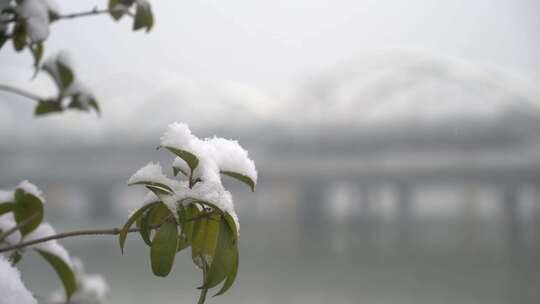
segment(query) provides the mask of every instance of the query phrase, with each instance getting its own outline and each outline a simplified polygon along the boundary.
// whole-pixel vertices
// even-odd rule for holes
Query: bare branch
[[[74,231],[62,233],[41,238],[12,245],[0,248],[0,253],[23,248],[33,245],[49,241],[54,240],[77,236],[94,235],[117,235],[121,233],[121,228],[112,228],[110,229],[95,229]],[[207,217],[212,213],[204,213],[194,217],[186,220],[186,222],[193,221]],[[132,228],[128,230],[129,233],[141,231],[139,228]],[[154,229],[159,228],[161,224],[150,226],[150,229]]]
[[[25,91],[21,89],[2,84],[0,84],[0,91],[10,92],[11,93],[31,99],[35,101],[40,102],[42,98],[32,93]]]
[[[131,12],[127,11],[123,11],[122,9],[113,10],[109,9],[99,9],[95,6],[92,10],[83,12],[74,13],[61,15],[57,16],[55,20],[66,19],[71,19],[81,17],[93,16],[105,14],[108,14],[115,11],[121,11],[130,16],[134,16]]]

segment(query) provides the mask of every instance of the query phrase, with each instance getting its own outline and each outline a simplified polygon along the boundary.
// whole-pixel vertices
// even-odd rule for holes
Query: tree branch
[[[122,229],[117,227],[109,229],[99,229],[81,230],[62,233],[28,241],[0,248],[0,253],[22,248],[41,243],[49,241],[54,240],[77,236],[94,235],[119,235]],[[192,218],[186,220],[186,222],[193,221],[207,217],[212,213],[204,213]],[[127,231],[130,233],[134,232],[138,232],[141,230],[138,228],[132,228]],[[150,229],[154,229],[159,228],[161,224],[150,226]]]
[[[124,11],[121,9],[114,10],[112,9],[99,9],[95,6],[92,10],[83,12],[74,13],[61,15],[57,16],[55,20],[66,19],[71,19],[81,17],[94,16],[104,14],[108,14],[115,11],[122,11],[126,14],[130,16],[134,16],[131,12],[127,11],[128,10]]]
[[[32,93],[25,91],[21,89],[2,84],[0,84],[0,91],[3,91],[13,93],[33,100],[39,102],[41,101],[41,97],[38,96]]]

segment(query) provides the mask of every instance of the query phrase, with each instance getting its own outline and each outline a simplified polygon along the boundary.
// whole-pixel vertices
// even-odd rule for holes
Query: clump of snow
[[[237,141],[217,137],[202,139],[194,136],[188,126],[183,123],[174,123],[169,125],[161,139],[161,146],[191,153],[197,157],[198,163],[193,172],[186,161],[179,157],[174,159],[173,166],[188,174],[191,182],[185,181],[181,182],[170,179],[164,175],[160,163],[151,163],[140,169],[128,180],[128,184],[133,184],[139,182],[153,182],[168,185],[174,192],[170,194],[158,194],[159,198],[153,194],[148,194],[144,200],[145,204],[158,200],[162,201],[176,217],[178,204],[186,205],[195,202],[206,202],[231,215],[236,225],[237,231],[239,231],[239,222],[235,211],[231,193],[223,188],[220,173],[233,172],[249,177],[255,184],[257,180],[257,172],[253,161],[249,158],[248,153]]]
[[[11,229],[17,225],[13,216],[13,213],[7,213],[0,216],[0,230],[3,233]],[[15,244],[21,241],[21,236],[20,231],[17,230],[6,237],[4,241],[10,244]]]
[[[129,185],[143,182],[147,182],[158,183],[163,184],[171,188],[173,188],[176,183],[176,181],[169,178],[164,174],[161,165],[158,163],[149,162],[148,164],[140,169],[134,174],[130,178],[128,181]]]
[[[106,301],[110,292],[107,282],[104,277],[98,274],[85,274],[84,265],[80,259],[76,257],[72,258],[73,269],[77,283],[78,289],[72,296],[70,302],[81,304],[100,304]],[[66,302],[64,290],[57,290],[49,296],[48,301],[52,303],[62,303]]]
[[[46,202],[43,196],[43,193],[38,187],[31,183],[27,180],[25,180],[20,183],[19,184],[16,188],[24,190],[27,193],[29,193],[35,196],[40,199],[42,203]]]
[[[257,180],[257,173],[254,162],[249,158],[248,153],[236,140],[228,140],[223,138],[216,137],[206,140],[213,150],[213,156],[221,171],[230,171],[240,173],[251,178],[256,184]]]
[[[152,191],[149,191],[145,196],[143,200],[143,205],[145,205],[151,203],[156,202],[160,200]]]
[[[248,153],[245,149],[241,147],[237,141],[216,137],[212,138],[200,139],[193,135],[191,131],[187,125],[183,123],[174,123],[169,125],[165,133],[161,138],[161,146],[173,148],[189,152],[197,156],[199,160],[199,164],[193,173],[194,178],[200,178],[204,181],[222,182],[218,174],[223,171],[230,171],[242,174],[257,182],[257,172],[253,161],[249,158]]]
[[[32,248],[50,253],[57,256],[63,260],[66,264],[70,266],[72,265],[70,257],[66,249],[55,240],[51,240],[49,241],[32,245]],[[56,234],[55,230],[49,223],[43,222],[33,231],[25,237],[25,241],[29,241],[42,238]]]
[[[0,304],[37,304],[37,302],[28,289],[26,288],[21,279],[20,272],[16,268],[12,267],[10,263],[2,256],[0,256],[0,289],[1,293],[0,298]]]
[[[57,5],[53,1],[39,0],[24,0],[21,4],[17,6],[17,11],[24,21],[25,23],[28,35],[31,41],[38,42],[45,40],[49,34],[49,25],[50,21],[49,16],[49,11],[57,15],[59,10]]]

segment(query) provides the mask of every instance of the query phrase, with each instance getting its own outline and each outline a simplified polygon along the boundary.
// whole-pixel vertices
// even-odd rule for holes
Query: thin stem
[[[202,255],[200,255],[203,267],[203,286],[206,285],[207,279],[207,265],[205,257]],[[208,290],[207,288],[202,288],[198,302],[198,304],[203,304],[205,301]]]
[[[101,9],[93,8],[92,10],[88,11],[75,13],[60,15],[55,18],[58,19],[71,19],[80,17],[91,16],[95,15],[106,14],[110,12],[110,10],[108,9]]]
[[[23,227],[27,225],[36,218],[39,214],[40,213],[36,213],[21,222],[17,225],[6,231],[0,235],[0,243],[10,235],[18,230]]]
[[[21,89],[2,84],[0,84],[0,91],[4,91],[16,94],[38,102],[40,102],[42,98],[32,93],[25,91]]]
[[[94,235],[118,235],[123,230],[120,228],[115,228],[117,227],[109,229],[99,229],[81,230],[62,233],[28,241],[0,248],[0,253],[22,248],[33,245],[49,241],[54,240],[77,236]],[[205,213],[186,220],[186,222],[193,221],[209,216],[212,213]],[[127,231],[130,233],[134,232],[138,232],[141,230],[138,228],[132,228]],[[151,229],[159,228],[161,224],[150,226]]]
[[[75,13],[60,15],[56,17],[56,20],[65,19],[71,19],[81,17],[94,16],[104,14],[109,14],[109,13],[117,11],[121,11],[130,16],[134,16],[131,12],[127,11],[123,11],[122,9],[115,9],[117,10],[109,9],[99,9],[95,6],[92,10],[88,11]]]
[[[200,298],[199,296],[198,304],[203,304],[205,302],[207,293],[208,291],[208,289],[202,289],[200,293]]]

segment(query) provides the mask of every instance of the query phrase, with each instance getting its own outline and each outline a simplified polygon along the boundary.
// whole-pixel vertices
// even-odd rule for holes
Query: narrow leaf
[[[231,272],[227,275],[225,282],[219,292],[214,295],[214,296],[218,296],[224,294],[233,284],[236,278],[239,264],[239,256],[237,252],[235,259],[233,263]]]
[[[137,182],[127,184],[130,186],[133,185],[142,185],[151,186],[158,190],[163,190],[161,191],[166,193],[164,194],[169,194],[173,192],[173,190],[168,186],[164,184],[150,181],[141,181]]]
[[[120,248],[123,255],[124,252],[124,247],[128,232],[131,227],[136,220],[141,216],[142,216],[143,212],[151,207],[161,203],[162,202],[153,202],[151,203],[146,205],[137,210],[136,212],[131,215],[121,230],[119,234],[119,238]]]
[[[25,48],[26,44],[26,40],[27,36],[26,27],[23,23],[17,23],[14,28],[13,31],[12,36],[13,36],[12,40],[14,48],[17,52],[19,52]]]
[[[192,171],[198,166],[199,161],[197,157],[193,153],[183,150],[167,146],[162,146],[181,158],[186,162]]]
[[[221,171],[220,173],[231,177],[236,179],[248,185],[252,191],[253,193],[255,190],[256,185],[255,183],[251,178],[247,176],[236,172],[228,171]]]
[[[195,262],[202,257],[206,260],[207,263],[211,265],[212,260],[213,260],[219,234],[220,220],[221,215],[217,214],[210,214],[209,217],[199,220],[200,224],[200,228],[193,241],[192,246],[192,257]]]
[[[74,79],[74,75],[72,69],[68,66],[62,63],[61,61],[57,60],[56,63],[59,75],[59,79],[63,89],[65,90],[67,88],[72,84]]]
[[[164,277],[168,275],[172,268],[177,250],[178,234],[177,223],[173,220],[169,220],[160,226],[157,231],[152,243],[150,255],[151,257],[151,264],[153,273],[157,276]]]
[[[59,277],[64,287],[67,299],[69,300],[70,298],[77,289],[77,286],[75,276],[70,266],[66,264],[64,260],[57,256],[48,252],[39,249],[35,251],[37,251],[53,268]]]
[[[236,236],[229,227],[225,219],[222,219],[220,223],[219,237],[215,252],[215,256],[207,274],[205,285],[202,287],[209,289],[215,287],[224,280],[228,274],[232,273],[237,253],[237,248],[235,240]]]
[[[43,101],[39,101],[35,109],[34,114],[34,115],[38,116],[46,114],[48,114],[56,112],[60,112],[63,110],[62,109],[59,102],[51,100],[41,100]]]

